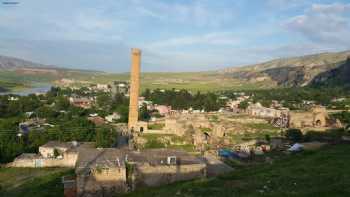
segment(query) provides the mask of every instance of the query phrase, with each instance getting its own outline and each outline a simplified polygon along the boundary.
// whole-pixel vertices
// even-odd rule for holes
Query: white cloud
[[[232,6],[228,7],[225,5],[220,5],[220,3],[213,3],[210,1],[201,0],[192,1],[188,1],[185,3],[169,2],[165,3],[164,1],[155,0],[153,1],[133,1],[133,6],[135,6],[138,14],[152,17],[159,20],[163,22],[172,23],[188,24],[198,26],[204,26],[217,27],[223,25],[237,17],[236,16],[235,11]]]
[[[302,35],[315,43],[321,43],[329,45],[335,45],[342,46],[350,44],[350,17],[345,13],[350,11],[350,4],[345,4],[335,3],[333,4],[315,4],[302,15],[297,16],[290,19],[285,23],[285,27],[292,32],[296,32]]]
[[[177,47],[185,47],[191,45],[219,45],[223,46],[227,45],[231,45],[231,46],[239,43],[239,39],[232,33],[228,32],[212,32],[214,33],[210,33],[202,35],[189,36],[173,38],[165,40],[154,42],[146,45],[147,47],[148,48],[153,49],[157,49]]]

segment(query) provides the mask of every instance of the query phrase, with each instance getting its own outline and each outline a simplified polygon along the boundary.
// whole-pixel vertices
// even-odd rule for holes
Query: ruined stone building
[[[329,120],[329,117],[325,107],[318,106],[314,107],[309,111],[303,112],[297,112],[291,111],[289,114],[289,127],[291,128],[295,128],[314,127],[326,127],[327,125],[327,120]]]
[[[92,147],[90,148],[87,147],[79,150],[79,158],[77,162],[75,170],[76,176],[76,186],[77,196],[82,196],[86,197],[93,196],[109,196],[115,193],[123,193],[127,191],[126,167],[124,161],[125,153],[117,149],[110,148],[104,149],[96,149]]]
[[[136,187],[150,186],[157,186],[172,183],[178,181],[189,180],[197,178],[202,178],[206,176],[206,164],[198,158],[185,152],[185,151],[169,149],[149,149],[138,152],[134,152],[128,153],[127,158],[128,164],[133,165],[132,178],[133,182],[132,183],[133,190]]]
[[[284,115],[282,114],[288,114],[289,112],[289,110],[285,108],[280,109],[268,108],[263,106],[259,103],[255,103],[257,104],[250,104],[247,109],[247,113],[252,116],[263,118],[278,118],[282,116]]]

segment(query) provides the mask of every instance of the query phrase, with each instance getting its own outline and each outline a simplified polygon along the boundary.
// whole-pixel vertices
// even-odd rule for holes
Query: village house
[[[98,126],[106,124],[105,123],[105,119],[99,116],[95,116],[91,117],[88,117],[88,120],[92,122],[96,125]]]
[[[150,109],[150,111],[153,106],[152,101],[148,101],[144,99],[146,98],[143,97],[139,97],[138,100],[138,107],[140,108],[145,105],[146,105],[148,110],[149,109]]]
[[[86,109],[87,109],[91,108],[93,101],[93,99],[87,98],[80,98],[70,97],[69,100],[70,104],[74,105],[72,106],[80,107]]]
[[[226,106],[233,110],[237,109],[240,103],[250,98],[249,96],[240,96],[238,97],[234,100],[231,99],[226,102]]]
[[[97,84],[96,87],[97,90],[105,92],[108,92],[110,89],[108,84]]]
[[[92,147],[86,147],[79,149],[79,159],[77,162],[75,171],[76,175],[76,184],[77,196],[82,196],[86,197],[93,196],[109,196],[115,193],[123,193],[128,190],[127,183],[127,175],[125,161],[125,153],[121,150],[110,148],[100,149],[96,149]]]
[[[18,101],[20,99],[17,97],[13,96],[9,96],[8,99],[8,101]]]
[[[115,112],[114,113],[105,117],[105,120],[111,123],[112,122],[119,120],[121,118],[120,114],[119,114]]]
[[[73,84],[77,82],[73,79],[62,78],[61,80],[55,82],[64,87],[71,87],[72,83]]]
[[[36,118],[32,118],[20,123],[19,124],[19,134],[29,134],[29,132],[33,130],[37,130],[41,128],[46,123],[46,119]]]
[[[249,115],[262,118],[277,118],[281,117],[285,114],[287,114],[289,113],[289,109],[285,108],[277,109],[272,108],[268,108],[263,106],[259,103],[254,103],[256,104],[250,104],[246,110]]]
[[[164,116],[169,114],[171,110],[171,106],[161,105],[154,105],[153,109],[158,111],[160,115]]]
[[[34,167],[32,168],[41,167],[75,167],[75,164],[78,158],[78,153],[76,149],[79,145],[77,142],[63,142],[51,141],[44,145],[39,147],[39,153],[37,154],[28,153],[24,153],[19,156],[12,162],[7,165],[10,167]]]
[[[113,83],[109,86],[111,87],[111,91],[112,95],[119,94],[129,95],[130,88],[130,84],[128,82],[122,81],[113,81]]]

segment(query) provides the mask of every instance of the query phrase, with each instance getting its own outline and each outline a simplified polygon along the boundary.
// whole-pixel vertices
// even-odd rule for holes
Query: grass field
[[[3,197],[55,197],[55,196],[59,197],[63,196],[63,185],[61,182],[61,176],[72,174],[73,170],[62,168],[5,168],[0,168],[0,196]]]
[[[195,148],[193,144],[184,143],[186,140],[182,137],[177,136],[172,134],[166,134],[168,135],[162,134],[143,134],[140,136],[144,138],[148,141],[147,142],[144,147],[145,149],[160,148],[167,148],[178,149],[183,150],[189,152],[193,152]],[[174,143],[167,143],[170,141],[164,140],[164,138],[169,139],[169,140]]]
[[[145,90],[146,88],[151,89],[173,89],[171,88],[180,89],[186,89],[193,92],[199,91],[204,92],[212,91],[229,90],[242,90],[267,88],[271,86],[267,83],[253,83],[237,80],[223,75],[218,73],[212,72],[198,72],[194,73],[141,73],[141,91]],[[95,76],[91,81],[98,83],[109,83],[115,80],[129,80],[129,73],[123,74],[109,74],[105,75]]]
[[[206,92],[210,91],[231,90],[243,90],[256,89],[269,88],[273,86],[273,83],[265,82],[251,82],[238,80],[228,76],[215,72],[195,72],[169,73],[165,72],[153,73],[147,72],[149,73],[141,73],[141,91],[143,91],[147,88],[152,89],[160,88],[158,89],[186,89],[195,93],[197,91]],[[29,84],[36,83],[52,83],[56,80],[63,78],[73,79],[80,81],[95,83],[111,83],[114,81],[129,81],[129,73],[109,73],[65,70],[59,70],[55,73],[21,73],[14,71],[0,71],[0,81],[15,83]]]
[[[307,197],[312,196],[322,197],[337,196],[350,196],[350,170],[349,166],[350,160],[350,145],[335,145],[325,147],[321,150],[314,152],[306,152],[285,156],[278,160],[276,160],[271,164],[262,164],[241,168],[230,174],[212,179],[184,182],[156,188],[145,188],[126,195],[124,197],[156,197],[185,196],[189,197],[200,196],[216,197],[235,196],[268,196],[272,197],[289,196],[303,196]]]
[[[27,86],[22,83],[19,83],[4,81],[0,81],[0,92],[4,92],[17,89],[25,88]]]

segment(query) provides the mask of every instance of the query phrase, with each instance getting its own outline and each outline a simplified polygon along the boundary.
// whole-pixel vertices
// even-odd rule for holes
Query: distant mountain
[[[311,85],[316,86],[345,86],[350,87],[350,57],[348,57],[346,61],[339,65],[338,67],[322,73],[315,77],[312,82]]]
[[[100,74],[104,72],[98,71],[88,70],[72,69],[56,66],[50,65],[46,65],[25,60],[19,58],[4,56],[0,56],[0,80],[7,81],[17,82],[16,77],[25,77],[30,78],[36,77],[45,81],[50,81],[55,80],[66,77],[82,76],[87,75],[96,74]],[[8,80],[10,75],[13,80]],[[17,80],[21,81],[20,79]]]
[[[55,66],[50,66],[42,64],[36,63],[29,61],[13,57],[5,56],[0,55],[0,71],[3,70],[13,70],[27,68],[55,68]],[[57,66],[56,68],[58,68]]]
[[[224,69],[219,71],[219,72],[237,79],[254,82],[266,81],[270,81],[280,86],[305,86],[309,84],[313,81],[315,77],[322,73],[329,71],[336,68],[342,64],[350,55],[350,51],[343,51],[345,52],[331,53],[323,53],[305,56],[288,58],[278,59],[258,64],[241,67],[233,67]]]
[[[77,69],[73,69],[56,66],[52,65],[48,65],[37,63],[30,61],[14,57],[12,57],[0,55],[0,71],[4,71],[5,70],[9,71],[31,69],[35,70],[36,69],[46,71],[52,70],[61,71],[71,71],[90,72],[100,72],[102,71],[87,70]]]

